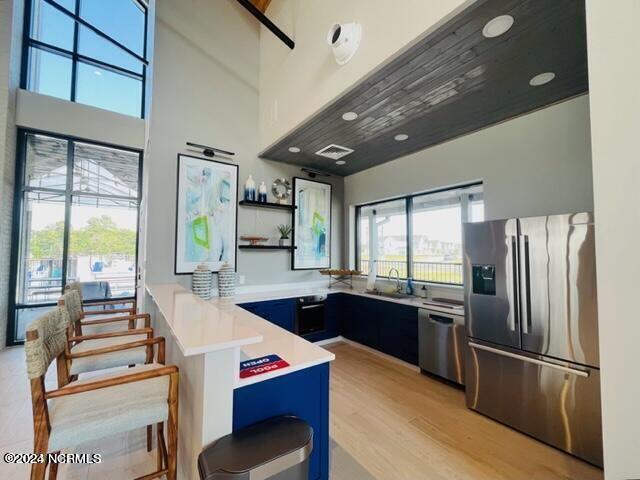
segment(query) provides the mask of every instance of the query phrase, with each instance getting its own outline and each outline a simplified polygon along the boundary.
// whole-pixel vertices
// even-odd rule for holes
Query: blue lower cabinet
[[[415,365],[418,365],[418,308],[377,299],[346,294],[343,302],[342,314],[340,318],[340,334],[346,338],[370,347]]]
[[[263,420],[279,415],[291,415],[301,418],[310,424],[314,433],[312,450],[309,469],[309,480],[328,480],[329,474],[329,362],[234,390],[233,431],[237,430]]]
[[[388,354],[412,364],[418,365],[418,313],[417,308],[398,304],[389,303],[389,306],[382,310],[384,314],[380,320],[380,350]]]
[[[284,299],[280,300],[247,303],[238,305],[242,308],[283,328],[291,332],[295,332],[295,307],[296,309],[295,299]]]

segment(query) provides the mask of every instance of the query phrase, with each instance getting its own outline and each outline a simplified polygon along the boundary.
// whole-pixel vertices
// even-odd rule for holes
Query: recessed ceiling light
[[[494,38],[499,36],[507,32],[512,26],[514,22],[514,18],[509,15],[501,15],[490,20],[484,27],[482,31],[483,36],[487,38]]]
[[[539,74],[530,79],[529,84],[532,86],[541,86],[546,84],[552,81],[555,77],[555,73],[551,72],[545,72],[540,74]]]
[[[298,147],[293,146],[288,148],[288,151],[292,153],[298,153],[302,150]]]
[[[356,112],[348,111],[350,112],[345,112],[342,116],[343,120],[348,121],[352,121],[358,118],[358,114]]]
[[[346,161],[342,160],[338,160],[334,163],[336,163],[336,165],[340,165],[341,166],[346,164]]]
[[[410,137],[406,134],[398,134],[394,136],[394,140],[399,141],[404,141],[408,139]]]

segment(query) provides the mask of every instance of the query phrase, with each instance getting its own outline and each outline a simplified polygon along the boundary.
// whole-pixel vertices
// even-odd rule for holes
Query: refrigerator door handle
[[[526,234],[519,237],[520,249],[520,263],[519,267],[520,289],[520,313],[522,321],[522,331],[525,335],[530,333],[531,323],[530,312],[531,314],[530,301],[530,277],[529,254],[529,238]]]
[[[516,328],[518,306],[518,253],[517,236],[510,236],[511,246],[511,265],[512,281],[508,288],[512,289],[509,293],[509,329],[515,332]]]
[[[590,375],[589,371],[580,370],[575,368],[567,367],[537,359],[513,353],[495,348],[471,342],[468,343],[470,348],[487,351],[499,355],[546,367],[586,378]]]

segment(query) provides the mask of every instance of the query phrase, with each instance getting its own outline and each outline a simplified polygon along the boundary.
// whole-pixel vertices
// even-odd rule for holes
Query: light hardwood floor
[[[331,369],[331,413],[330,420],[331,436],[344,450],[377,479],[436,480],[551,480],[560,479],[587,480],[604,478],[601,470],[530,438],[466,408],[463,391],[421,374],[399,363],[350,344],[338,343],[326,347],[337,355]]]
[[[341,342],[327,347],[337,355],[331,373],[331,436],[340,449],[331,468],[331,480],[363,480],[362,468],[379,480],[401,479],[414,480],[509,480],[602,479],[602,471],[466,409],[462,392],[380,356]],[[30,452],[32,448],[32,421],[30,395],[26,378],[23,348],[9,348],[0,353],[0,452]],[[103,454],[103,463],[95,465],[62,465],[58,477],[62,480],[127,479],[153,471],[155,464],[155,452],[146,453],[144,429],[139,429],[77,448],[78,452]],[[0,479],[27,479],[30,469],[24,465],[9,465],[0,460]],[[46,380],[55,387],[55,371]]]

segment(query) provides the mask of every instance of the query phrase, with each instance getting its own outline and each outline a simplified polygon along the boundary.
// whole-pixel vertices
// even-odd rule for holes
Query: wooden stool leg
[[[58,463],[55,463],[55,462],[50,464],[49,469],[49,480],[56,480],[57,476],[58,468]],[[61,452],[57,451],[59,452],[55,452],[55,454],[59,454]]]
[[[179,377],[177,372],[170,375],[169,392],[168,404],[169,408],[167,424],[168,434],[168,443],[167,448],[168,452],[167,467],[167,480],[176,480],[177,474],[178,427],[178,387]]]
[[[147,452],[151,452],[152,448],[152,433],[153,435],[152,429],[152,425],[148,425],[147,428]]]
[[[165,463],[165,459],[166,455],[165,448],[166,447],[164,437],[163,430],[164,424],[161,422],[156,425],[157,433],[157,470],[159,471],[163,470]]]
[[[47,466],[46,459],[46,455],[48,447],[49,433],[48,419],[46,415],[46,403],[44,403],[44,376],[38,379],[31,380],[32,386],[32,400],[34,405],[33,409],[34,421],[34,453],[45,455],[45,462],[32,464],[30,476],[31,480],[45,480]],[[34,399],[34,395],[38,397]]]

